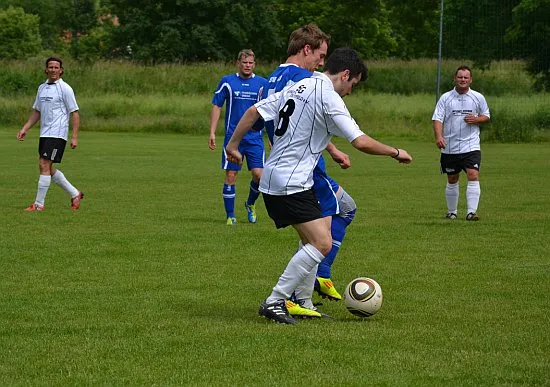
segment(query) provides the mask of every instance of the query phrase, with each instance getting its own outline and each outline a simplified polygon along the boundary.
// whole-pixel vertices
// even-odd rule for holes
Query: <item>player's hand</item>
[[[78,139],[74,137],[72,137],[70,143],[70,145],[71,149],[75,149],[78,145]]]
[[[477,116],[472,114],[468,114],[468,115],[464,117],[464,121],[469,124],[476,124],[477,122]]]
[[[406,150],[402,149],[397,149],[399,150],[399,154],[397,157],[393,157],[401,163],[408,164],[412,162],[412,157]]]
[[[239,152],[237,148],[234,148],[229,145],[226,148],[227,160],[233,163],[240,165],[242,165],[242,161],[243,161],[241,153]]]
[[[436,146],[440,149],[444,149],[446,146],[446,142],[443,136],[440,137],[436,138]]]
[[[335,162],[339,164],[342,169],[346,169],[350,167],[351,167],[351,161],[349,155],[339,150],[335,151],[333,150],[332,152],[328,152],[330,153],[332,158]]]
[[[209,146],[210,150],[215,150],[216,146],[215,136],[210,136],[209,139]]]
[[[17,139],[20,141],[24,141],[25,135],[26,137],[27,132],[22,129],[17,133]]]

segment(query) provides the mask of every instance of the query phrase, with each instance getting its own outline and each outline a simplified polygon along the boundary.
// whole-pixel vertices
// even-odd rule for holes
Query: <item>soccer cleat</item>
[[[335,288],[333,283],[330,278],[317,277],[314,284],[314,289],[322,298],[326,298],[330,300],[337,301],[342,299],[342,297]]]
[[[264,301],[260,306],[259,311],[259,315],[274,321],[278,323],[287,324],[296,324],[297,321],[290,315],[288,311],[284,300],[280,300],[270,304],[268,304]]]
[[[455,213],[447,213],[445,217],[447,219],[453,220],[457,219],[457,214]]]
[[[79,209],[80,203],[84,196],[84,193],[79,191],[78,195],[72,198],[71,199],[71,208],[72,210],[76,210]]]
[[[226,223],[226,225],[230,225],[231,226],[236,224],[237,222],[236,218],[234,217],[228,217]]]
[[[46,207],[38,205],[34,203],[24,209],[24,211],[29,212],[40,211],[44,211]]]
[[[468,221],[477,221],[479,220],[479,216],[475,212],[471,212],[467,214],[466,219]]]
[[[245,202],[245,204],[244,204],[247,211],[249,223],[256,223],[257,221],[257,217],[256,213],[255,204],[250,205]]]
[[[299,304],[289,300],[286,300],[286,308],[291,316],[295,318],[301,318],[305,319],[310,318],[318,318],[322,317],[321,313],[315,310],[303,307]]]

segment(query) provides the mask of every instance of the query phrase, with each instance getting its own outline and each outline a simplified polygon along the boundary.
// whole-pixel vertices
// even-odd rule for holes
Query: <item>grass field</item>
[[[231,228],[224,224],[218,151],[209,152],[206,137],[171,134],[82,133],[78,150],[67,149],[61,170],[86,196],[78,212],[69,211],[69,197],[55,185],[50,188],[44,213],[25,213],[21,210],[34,200],[37,180],[37,127],[22,144],[15,140],[16,128],[0,128],[0,200],[2,207],[0,257],[0,385],[307,385],[386,386],[435,385],[550,385],[550,237],[550,146],[546,144],[487,144],[483,146],[480,213],[481,221],[474,223],[464,221],[465,183],[461,188],[459,221],[445,221],[444,178],[438,174],[438,153],[432,142],[395,142],[412,153],[415,162],[407,167],[387,158],[364,156],[338,141],[352,156],[353,167],[345,172],[329,165],[331,175],[353,196],[359,208],[334,267],[333,279],[340,289],[357,276],[373,276],[382,286],[385,299],[380,313],[364,321],[349,314],[341,303],[323,303],[323,311],[333,316],[333,320],[305,321],[295,326],[274,325],[257,316],[258,305],[269,293],[298,243],[292,230],[275,230],[260,201],[258,225],[242,222]],[[247,179],[243,173],[237,187],[237,216],[244,222]]]

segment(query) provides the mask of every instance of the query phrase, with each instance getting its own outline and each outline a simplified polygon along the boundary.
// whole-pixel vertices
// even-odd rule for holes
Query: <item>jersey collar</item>
[[[312,73],[312,78],[317,78],[327,82],[327,83],[333,91],[334,90],[334,86],[331,80],[326,74],[316,71]]]

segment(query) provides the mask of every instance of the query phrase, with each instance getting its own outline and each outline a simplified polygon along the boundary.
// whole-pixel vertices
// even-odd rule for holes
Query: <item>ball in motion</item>
[[[344,302],[349,312],[360,317],[368,317],[373,315],[378,312],[382,305],[383,299],[382,290],[379,284],[373,279],[364,277],[360,277],[353,280],[347,285],[344,296]]]

